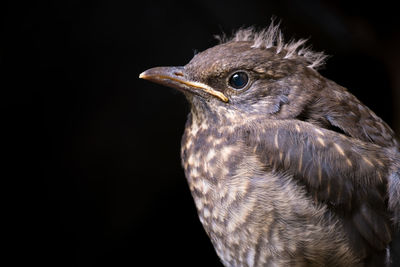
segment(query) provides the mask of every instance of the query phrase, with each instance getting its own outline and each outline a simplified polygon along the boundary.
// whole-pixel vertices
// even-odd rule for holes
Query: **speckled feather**
[[[285,43],[277,26],[271,25],[267,30],[259,32],[249,29],[240,30],[232,38],[223,40],[221,44],[196,55],[187,65],[174,72],[173,82],[158,77],[155,81],[181,90],[192,105],[182,141],[182,164],[202,223],[223,263],[227,266],[382,266],[389,260],[386,250],[400,224],[400,157],[398,143],[390,127],[344,88],[321,76],[315,69],[322,64],[325,56],[304,47],[304,40]],[[239,90],[234,89],[229,83],[230,76],[237,71],[245,72],[249,79],[248,85]],[[187,80],[220,93],[211,93],[187,86]],[[222,101],[218,96],[222,94],[229,101]],[[175,82],[183,78],[185,82]]]

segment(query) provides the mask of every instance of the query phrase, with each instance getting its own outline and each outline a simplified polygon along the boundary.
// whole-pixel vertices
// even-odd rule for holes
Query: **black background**
[[[38,263],[42,266],[150,266],[155,265],[220,266],[219,261],[198,219],[180,164],[180,140],[189,107],[182,96],[172,90],[138,79],[139,73],[153,66],[186,64],[194,54],[216,44],[213,34],[229,33],[242,26],[267,27],[273,14],[282,21],[282,29],[286,37],[309,38],[314,49],[332,55],[321,74],[345,86],[400,133],[400,38],[398,12],[393,1],[365,1],[358,3],[347,1],[225,1],[142,1],[39,1],[6,3],[2,9],[1,58],[1,106],[3,156],[2,203],[3,238],[7,248],[4,252],[17,265],[22,262]]]

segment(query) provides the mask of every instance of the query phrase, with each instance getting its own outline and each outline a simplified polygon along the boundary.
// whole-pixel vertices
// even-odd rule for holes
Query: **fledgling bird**
[[[324,63],[325,54],[313,52],[305,46],[305,40],[285,42],[278,26],[271,24],[269,28],[258,32],[251,28],[238,30],[231,39],[198,54],[185,67],[159,67],[150,69],[140,74],[142,78],[183,91],[191,107],[182,141],[181,157],[184,171],[202,223],[223,264],[227,266],[385,266],[390,264],[390,252],[388,248],[400,226],[400,161],[399,144],[389,126],[344,88],[320,75],[316,69]]]

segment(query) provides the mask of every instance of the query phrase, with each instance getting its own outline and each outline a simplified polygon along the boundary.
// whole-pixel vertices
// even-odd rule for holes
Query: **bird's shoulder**
[[[305,107],[302,113],[302,120],[311,122],[320,127],[333,130],[363,141],[373,143],[382,146],[398,146],[394,131],[378,116],[345,88],[330,80],[324,79],[325,83],[323,88],[309,105]]]

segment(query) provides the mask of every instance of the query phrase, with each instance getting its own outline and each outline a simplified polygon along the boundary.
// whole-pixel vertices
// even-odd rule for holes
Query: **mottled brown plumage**
[[[228,266],[384,266],[388,259],[387,248],[400,224],[400,158],[398,144],[390,127],[344,88],[321,76],[315,68],[323,63],[324,55],[304,48],[304,40],[285,44],[278,27],[271,25],[269,29],[258,33],[248,29],[239,31],[232,39],[198,54],[185,67],[163,67],[151,69],[141,74],[143,78],[175,88],[183,92],[192,105],[182,142],[182,164],[202,223],[223,263]]]

